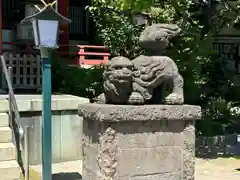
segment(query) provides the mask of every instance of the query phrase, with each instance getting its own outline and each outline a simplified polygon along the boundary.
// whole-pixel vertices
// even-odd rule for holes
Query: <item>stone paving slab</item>
[[[64,94],[60,95],[54,95],[53,93],[52,98],[52,110],[56,111],[59,110],[77,110],[80,103],[81,104],[88,103],[89,101],[88,99],[76,96]],[[40,94],[30,94],[24,95],[16,94],[15,96],[18,106],[20,112],[35,111],[41,111],[42,109],[42,95]],[[0,111],[3,112],[7,112],[9,108],[8,99],[7,101],[8,96],[6,95],[0,95]]]

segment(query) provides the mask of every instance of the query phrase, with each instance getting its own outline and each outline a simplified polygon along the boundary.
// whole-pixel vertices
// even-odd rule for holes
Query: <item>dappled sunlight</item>
[[[196,180],[203,180],[201,179],[208,180],[238,180],[240,177],[240,159],[238,158],[218,158],[216,159],[207,160],[205,159],[196,159],[196,173],[195,171],[196,176]]]

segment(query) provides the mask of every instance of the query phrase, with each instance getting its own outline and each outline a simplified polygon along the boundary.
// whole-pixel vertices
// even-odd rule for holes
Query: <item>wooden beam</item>
[[[2,41],[2,35],[3,21],[3,17],[2,19],[3,15],[2,17],[3,13],[3,11],[2,13],[3,9],[2,2],[3,4],[2,0],[0,0],[0,56],[2,54],[3,50],[2,44],[3,46]]]

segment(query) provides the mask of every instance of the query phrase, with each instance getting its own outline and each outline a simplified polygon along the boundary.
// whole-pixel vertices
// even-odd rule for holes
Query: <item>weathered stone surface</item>
[[[161,121],[153,121],[150,123],[147,121],[142,121],[122,122],[120,127],[118,123],[111,123],[111,127],[113,127],[118,133],[118,144],[121,149],[136,148],[147,148],[165,146],[181,146],[183,142],[183,137],[181,133],[184,129],[184,123],[181,121],[176,120],[168,121],[165,120]]]
[[[181,170],[181,156],[178,155],[181,154],[181,148],[179,147],[156,147],[154,148],[139,148],[138,150],[134,149],[124,150],[119,150],[118,154],[117,155],[117,164],[118,164],[117,168],[118,176],[130,177],[135,176],[142,176],[150,174],[154,174],[172,172],[176,172]]]
[[[181,172],[177,172],[173,173],[167,173],[155,174],[143,175],[139,176],[127,177],[121,177],[117,180],[181,180]]]
[[[132,180],[154,179],[169,180],[194,180],[194,159],[195,137],[195,131],[194,122],[201,117],[201,111],[200,107],[187,105],[177,106],[157,105],[137,106],[105,105],[101,104],[86,104],[80,106],[79,114],[83,117],[84,136],[83,151],[83,180],[119,180],[123,179]]]
[[[96,172],[95,174],[92,170],[91,170],[85,167],[84,166],[83,164],[83,169],[84,179],[92,180],[96,180],[97,178]]]
[[[195,170],[195,126],[194,121],[186,121],[185,124],[185,128],[183,132],[184,137],[183,150],[183,179],[186,180],[194,180]]]
[[[96,158],[98,155],[98,149],[95,147],[88,145],[86,146],[85,146],[84,150],[83,154],[84,152],[84,167],[94,172],[97,172],[98,171],[98,167],[97,163]]]
[[[153,105],[135,106],[119,105],[87,104],[81,104],[79,107],[79,116],[81,116],[88,119],[100,121],[111,121],[109,122],[118,121],[141,121],[170,120],[196,120],[201,118],[201,109],[199,106],[185,105]]]
[[[102,134],[99,139],[99,147],[98,151],[97,162],[99,169],[98,174],[98,178],[101,180],[111,179],[115,177],[117,169],[117,156],[116,156],[118,149],[117,145],[116,132],[113,128],[109,127],[102,133]]]

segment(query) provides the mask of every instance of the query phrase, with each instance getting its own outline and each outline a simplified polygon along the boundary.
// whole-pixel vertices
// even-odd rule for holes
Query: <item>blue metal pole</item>
[[[43,107],[43,112],[42,133],[42,180],[51,180],[52,178],[52,130],[51,109],[51,61],[50,56],[48,57],[42,57],[42,87]]]

